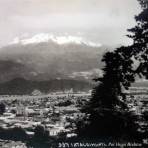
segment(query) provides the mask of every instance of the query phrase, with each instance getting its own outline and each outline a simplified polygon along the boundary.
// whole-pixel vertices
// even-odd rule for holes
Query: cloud
[[[90,79],[90,80],[94,78],[100,76],[98,77],[102,77],[103,73],[104,72],[100,69],[93,68],[95,69],[92,69],[88,71],[86,71],[74,72],[70,75],[68,76],[71,78],[77,78],[82,77],[86,79]]]
[[[126,29],[132,27],[135,23],[134,19],[134,15],[138,14],[139,10],[138,3],[136,0],[0,0],[0,33],[1,31],[0,38],[1,38],[0,42],[0,46],[5,45],[12,40],[15,36],[19,37],[26,32],[33,34],[41,32],[49,32],[53,33],[58,32],[62,33],[66,31],[72,34],[69,35],[73,36],[77,32],[82,32],[85,34],[85,38],[87,38],[90,40],[99,40],[102,44],[102,42],[106,42],[109,44],[119,44],[122,42],[127,42],[127,39],[124,38],[124,35],[126,35]]]

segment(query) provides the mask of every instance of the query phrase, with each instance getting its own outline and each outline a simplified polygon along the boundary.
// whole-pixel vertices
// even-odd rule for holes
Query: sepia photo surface
[[[0,147],[5,148],[63,148],[86,147],[90,148],[117,147],[147,147],[148,143],[148,62],[148,0],[0,0]]]

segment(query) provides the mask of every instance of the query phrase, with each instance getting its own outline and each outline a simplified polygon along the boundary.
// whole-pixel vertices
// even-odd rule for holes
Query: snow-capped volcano
[[[91,41],[88,41],[82,37],[74,36],[66,35],[68,36],[56,36],[46,33],[39,33],[41,34],[37,34],[33,36],[30,38],[26,38],[22,39],[18,37],[17,37],[11,42],[9,43],[12,44],[24,44],[22,45],[31,44],[44,42],[48,42],[51,41],[56,43],[60,45],[64,44],[68,44],[72,43],[77,44],[82,44],[93,47],[101,47],[101,44],[100,43],[96,43]]]
[[[93,70],[102,68],[102,61],[101,63],[102,56],[107,49],[109,49],[108,47],[95,42],[89,41],[82,37],[78,36],[72,36],[68,35],[60,36],[51,35],[46,33],[42,33],[33,36],[28,38],[28,35],[21,37],[21,36],[16,38],[7,46],[0,48],[0,69],[1,73],[0,78],[1,81],[5,81],[13,79],[17,77],[20,77],[31,80],[46,80],[58,78],[65,79],[83,79],[88,80],[92,78],[97,74],[99,75],[101,72]]]

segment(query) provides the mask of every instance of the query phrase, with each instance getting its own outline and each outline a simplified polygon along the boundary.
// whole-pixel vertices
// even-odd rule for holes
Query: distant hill
[[[38,90],[42,93],[46,93],[45,94],[50,92],[63,91],[73,89],[74,92],[83,91],[88,91],[92,88],[92,84],[89,83],[85,81],[74,80],[66,79],[57,79],[46,81],[32,81],[21,78],[17,78],[10,81],[3,83],[0,84],[0,95],[31,95],[34,90]]]

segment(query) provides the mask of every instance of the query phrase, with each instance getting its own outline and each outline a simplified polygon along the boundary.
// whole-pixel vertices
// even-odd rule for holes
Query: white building
[[[26,108],[23,104],[19,103],[16,108],[16,114],[19,115],[26,115]]]

